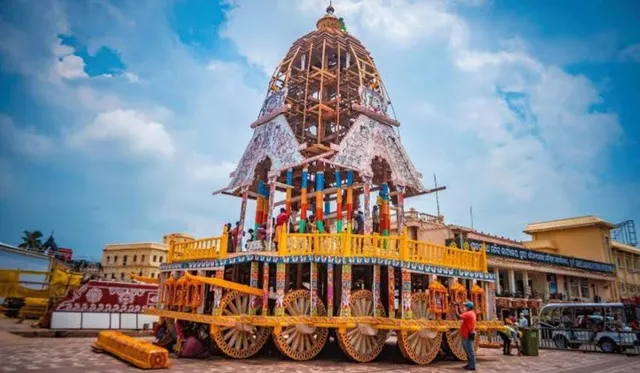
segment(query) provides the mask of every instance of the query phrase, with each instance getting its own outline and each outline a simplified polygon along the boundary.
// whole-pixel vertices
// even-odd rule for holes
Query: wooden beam
[[[193,280],[197,281],[211,285],[221,287],[230,290],[234,290],[246,294],[257,296],[263,296],[263,290],[229,281],[223,279],[192,275],[185,271],[185,274],[189,280]]]
[[[337,192],[338,188],[333,187],[331,188],[327,188],[323,190],[323,195],[329,194],[333,194]],[[364,184],[355,184],[354,183],[353,188],[355,190],[363,188]],[[298,197],[294,197],[290,200],[293,202],[297,202],[301,200],[300,196],[296,196]],[[275,203],[275,207],[276,206],[284,205],[286,201],[279,201]],[[315,198],[315,195],[308,194],[306,199],[310,200]],[[346,190],[346,187],[341,188],[345,190]]]

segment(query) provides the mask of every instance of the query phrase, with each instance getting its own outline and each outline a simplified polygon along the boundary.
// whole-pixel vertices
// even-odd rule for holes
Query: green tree
[[[41,240],[43,236],[42,232],[37,230],[35,231],[30,231],[24,230],[22,238],[21,236],[22,242],[17,247],[31,251],[42,252],[43,244]]]

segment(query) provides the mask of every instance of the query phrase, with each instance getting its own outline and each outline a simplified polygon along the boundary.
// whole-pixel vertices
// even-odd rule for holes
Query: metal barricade
[[[629,355],[640,355],[640,332],[636,331],[611,331],[593,330],[573,328],[563,328],[541,327],[539,335],[541,349],[559,349],[572,350],[586,352],[595,352],[618,353]]]

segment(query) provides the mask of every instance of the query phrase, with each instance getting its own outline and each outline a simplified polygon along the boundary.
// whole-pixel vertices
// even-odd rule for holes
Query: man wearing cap
[[[474,343],[476,336],[475,326],[476,322],[476,315],[474,309],[474,303],[470,301],[464,302],[465,312],[457,316],[461,319],[460,333],[462,340],[463,347],[468,357],[468,363],[462,368],[466,370],[476,370],[476,359],[474,347]]]

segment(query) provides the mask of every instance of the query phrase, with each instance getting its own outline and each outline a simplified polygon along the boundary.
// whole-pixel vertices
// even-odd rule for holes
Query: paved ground
[[[143,372],[107,354],[94,354],[90,348],[94,338],[22,338],[0,331],[0,373],[8,372],[59,373],[116,373]],[[458,372],[463,363],[443,360],[437,361],[426,367],[422,367],[406,363],[400,356],[395,346],[389,345],[377,362],[366,364],[359,364],[346,361],[341,354],[330,346],[319,359],[307,362],[294,362],[272,355],[237,361],[219,357],[203,360],[173,359],[173,365],[168,373],[199,372],[285,372],[289,373],[304,372],[344,372],[348,373],[365,372],[369,373],[384,372]],[[481,349],[479,355],[479,371],[490,372],[570,372],[574,373],[593,372],[613,373],[618,372],[640,372],[640,357],[631,357],[593,353],[589,354],[577,352],[541,351],[540,357],[503,357],[500,350],[490,349]]]

